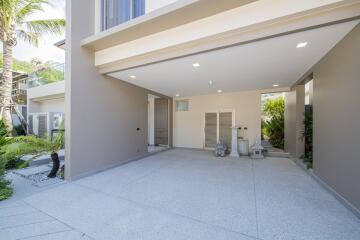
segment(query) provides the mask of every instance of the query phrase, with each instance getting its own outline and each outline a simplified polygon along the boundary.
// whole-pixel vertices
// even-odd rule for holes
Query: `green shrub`
[[[19,125],[14,126],[14,130],[15,130],[18,136],[25,136],[26,134],[26,133],[22,125],[21,124]]]
[[[5,137],[7,135],[7,131],[4,123],[3,120],[0,119],[0,136]]]
[[[284,119],[285,103],[284,98],[280,97],[275,99],[270,99],[265,102],[263,110],[263,115],[264,119],[262,121],[262,136],[267,136],[271,145],[275,147],[283,149],[284,147]]]
[[[302,133],[302,139],[304,140],[305,144],[305,153],[302,157],[302,158],[304,162],[307,166],[308,168],[312,168],[313,160],[313,114],[311,109],[309,112],[305,112],[304,115],[304,122],[303,120],[304,125],[304,129]]]
[[[0,152],[0,201],[9,198],[12,194],[12,189],[10,186],[10,184],[11,182],[5,179],[5,175],[6,173],[5,169],[7,162],[3,157],[2,154],[2,152]],[[5,145],[9,142],[6,138],[5,136],[6,134],[6,130],[4,133],[1,129],[1,125],[4,123],[0,120],[0,132],[2,132],[2,135],[0,135],[0,148]]]

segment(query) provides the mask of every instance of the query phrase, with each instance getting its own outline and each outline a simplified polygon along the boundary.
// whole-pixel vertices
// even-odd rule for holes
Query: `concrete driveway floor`
[[[136,161],[69,183],[65,183],[43,191],[0,203],[0,239],[85,239],[178,240],[182,239],[207,240],[233,239],[240,240],[260,239],[265,240],[360,240],[360,220],[319,185],[305,172],[289,159],[281,158],[267,158],[262,160],[215,158],[211,152],[174,149]]]

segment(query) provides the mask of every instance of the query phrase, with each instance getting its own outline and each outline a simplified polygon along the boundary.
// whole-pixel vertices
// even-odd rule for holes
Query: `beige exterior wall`
[[[284,150],[290,153],[293,157],[300,158],[304,153],[304,148],[305,148],[303,140],[302,141],[303,124],[305,108],[305,92],[304,85],[298,85],[291,91],[285,93],[285,111],[284,116],[285,120],[284,125]]]
[[[318,176],[346,199],[360,211],[360,193],[359,189],[360,177],[360,159],[359,155],[360,117],[360,70],[359,66],[360,60],[360,24],[353,30],[331,51],[313,68],[314,84],[314,173]]]
[[[248,128],[245,134],[245,138],[249,140],[251,145],[257,140],[261,140],[261,91],[243,91],[245,92],[228,93],[209,95],[188,97],[184,98],[189,100],[189,111],[176,112],[175,103],[178,99],[174,99],[173,116],[174,120],[173,125],[173,143],[174,147],[199,148],[204,148],[204,114],[208,111],[216,111],[229,110],[235,112],[235,125]]]
[[[96,171],[116,165],[144,155],[147,151],[147,90],[134,86],[113,78],[100,75],[94,65],[94,53],[90,50],[85,49],[80,46],[80,40],[94,33],[94,15],[88,13],[94,13],[95,0],[67,0],[66,59],[66,157],[66,166],[65,175],[68,180],[80,177]]]

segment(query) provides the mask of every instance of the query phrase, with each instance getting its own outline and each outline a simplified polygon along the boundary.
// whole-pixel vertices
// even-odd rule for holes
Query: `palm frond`
[[[46,20],[36,20],[28,21],[24,22],[24,24],[29,33],[30,32],[40,35],[46,34],[51,35],[60,35],[62,34],[65,27],[65,20],[63,19],[48,19]]]
[[[2,32],[6,32],[10,29],[12,21],[16,12],[16,7],[18,3],[19,0],[0,0],[0,29]]]
[[[38,47],[39,41],[40,36],[38,34],[30,32],[26,32],[25,30],[19,29],[21,30],[17,30],[17,34],[18,38],[19,38],[30,44],[35,46]]]
[[[43,11],[43,4],[49,4],[48,0],[22,0],[21,3],[19,3],[17,11],[15,15],[16,15],[16,23],[21,24],[26,18],[26,17],[35,12],[39,11]]]

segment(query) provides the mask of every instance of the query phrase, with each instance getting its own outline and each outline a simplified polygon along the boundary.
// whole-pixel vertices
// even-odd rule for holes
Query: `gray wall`
[[[360,209],[360,158],[359,154],[360,144],[360,75],[360,25],[357,25],[354,29],[313,68],[314,80],[314,173],[318,176],[357,208]]]
[[[284,127],[284,150],[290,153],[293,157],[300,158],[304,153],[304,143],[302,139],[304,113],[305,109],[305,92],[304,85],[297,85],[289,92],[285,92],[285,111],[284,116],[285,120]]]
[[[66,161],[66,179],[72,179],[134,159],[147,153],[147,90],[129,84],[113,78],[100,75],[94,65],[94,53],[80,46],[80,40],[93,34],[94,30],[94,0],[79,0],[73,1],[67,0],[66,59]]]

